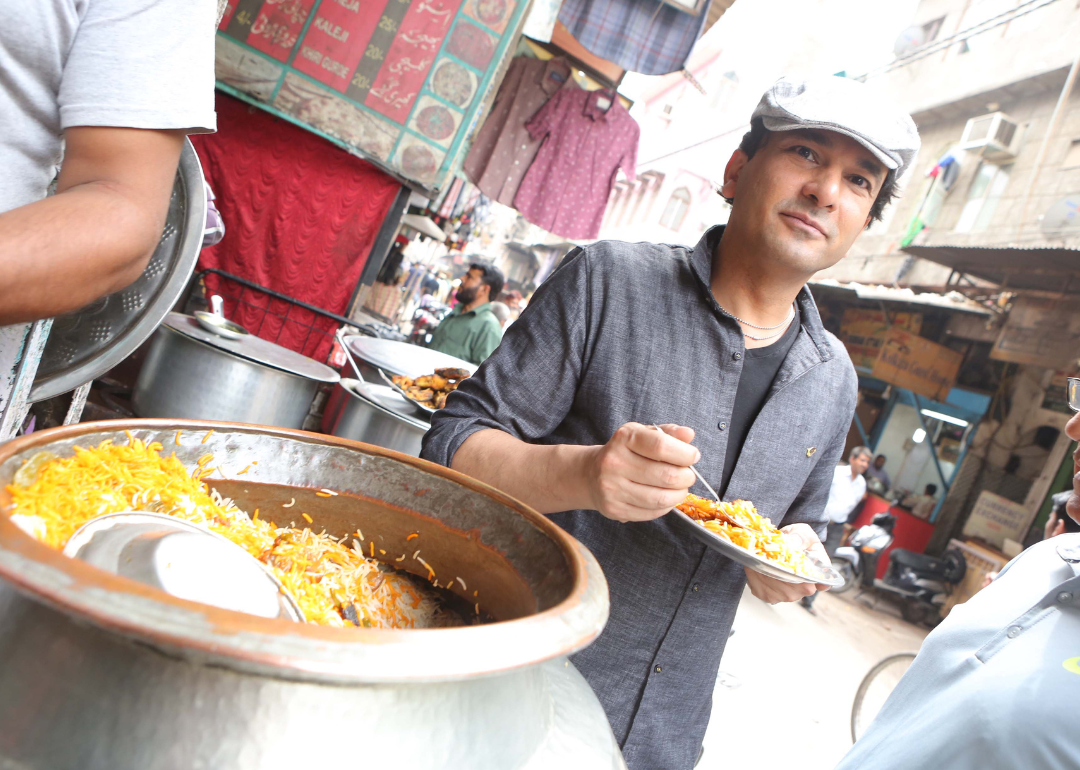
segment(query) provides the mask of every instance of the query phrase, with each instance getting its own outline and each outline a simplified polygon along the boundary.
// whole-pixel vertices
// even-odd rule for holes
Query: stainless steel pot
[[[344,379],[334,388],[335,393],[340,389],[341,397],[334,405],[336,413],[331,434],[404,453],[413,456],[419,456],[423,436],[430,427],[430,423],[416,415],[418,410],[388,386],[375,384],[352,379]]]
[[[157,440],[189,466],[208,451],[227,477],[248,465],[248,473],[212,483],[220,493],[282,521],[288,510],[306,511],[317,527],[342,536],[359,528],[391,564],[406,547],[423,549],[423,557],[452,586],[500,620],[489,625],[410,631],[327,628],[249,615],[186,601],[72,559],[34,540],[0,514],[0,767],[64,770],[149,770],[202,767],[269,770],[358,765],[410,766],[427,770],[617,770],[625,767],[602,710],[590,689],[564,656],[592,642],[607,621],[607,585],[592,554],[545,518],[497,491],[455,472],[390,451],[318,434],[207,422],[132,420],[74,425],[33,434],[0,446],[0,510],[10,510],[11,498],[3,489],[26,460],[44,448],[63,456],[106,439],[124,443],[126,429],[143,440]],[[336,497],[317,496],[322,487],[340,492]]]
[[[172,313],[156,332],[133,393],[133,406],[138,416],[222,420],[291,428],[302,427],[320,382],[337,382],[339,376],[331,368],[255,336],[235,340],[218,336],[204,329],[192,317]]]

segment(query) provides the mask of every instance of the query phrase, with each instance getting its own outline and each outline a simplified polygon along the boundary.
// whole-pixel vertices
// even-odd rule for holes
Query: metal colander
[[[30,401],[42,401],[72,390],[113,368],[138,348],[152,333],[179,299],[193,272],[201,247],[206,211],[206,202],[201,166],[191,142],[185,140],[171,197],[163,234],[145,270],[133,284],[72,313],[55,318],[30,395]]]

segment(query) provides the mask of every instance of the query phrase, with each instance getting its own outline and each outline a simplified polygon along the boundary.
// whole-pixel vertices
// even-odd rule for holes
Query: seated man
[[[913,515],[924,520],[928,520],[938,502],[936,497],[937,487],[935,484],[926,484],[923,494],[919,495],[911,494],[904,498],[901,503],[902,506],[910,509]]]
[[[883,454],[878,454],[874,459],[872,464],[867,469],[864,474],[868,481],[875,478],[881,485],[881,492],[884,493],[891,487],[891,480],[885,468],[887,457]]]
[[[464,277],[455,295],[458,303],[452,312],[437,327],[432,337],[429,347],[478,365],[484,361],[498,346],[502,337],[502,325],[492,310],[491,300],[499,295],[505,283],[504,276],[498,268],[487,262],[475,262]]]
[[[1005,566],[998,578],[963,605],[957,606],[925,642],[920,653],[863,736],[840,763],[836,770],[909,770],[915,768],[947,768],[957,770],[1073,770],[1080,761],[1080,734],[1076,722],[1076,706],[1080,692],[1080,534],[1063,534],[1035,544]],[[1080,522],[1080,472],[1067,505],[1068,516]],[[1070,439],[1080,440],[1080,414],[1065,426]],[[1080,454],[1074,453],[1075,470],[1080,471]]]

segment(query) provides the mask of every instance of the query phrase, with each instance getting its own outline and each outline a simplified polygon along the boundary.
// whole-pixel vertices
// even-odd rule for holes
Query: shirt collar
[[[569,64],[563,57],[554,57],[547,62],[543,70],[540,81],[540,88],[550,96],[556,92],[570,79],[571,71]],[[562,75],[561,80],[551,76],[553,75]]]
[[[690,260],[692,271],[717,309],[726,316],[731,317],[716,302],[711,290],[711,276],[713,256],[722,236],[725,226],[717,225],[706,231],[691,251]],[[833,354],[815,302],[808,288],[804,286],[800,291],[796,299],[801,316],[802,327],[806,330],[823,361],[831,359]]]
[[[610,92],[604,90],[590,91],[586,98],[583,110],[583,114],[595,121],[599,119],[607,122],[610,113],[615,110],[621,108],[618,98],[613,96]],[[602,96],[611,100],[611,106],[606,110],[602,110],[597,103]]]
[[[460,304],[454,308],[454,312],[460,315],[472,314],[477,316],[482,311],[490,311],[490,301],[477,307],[470,311],[464,311],[464,305]]]

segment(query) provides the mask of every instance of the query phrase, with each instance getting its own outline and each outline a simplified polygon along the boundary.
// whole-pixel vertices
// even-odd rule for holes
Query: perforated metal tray
[[[147,267],[136,281],[125,289],[100,299],[77,311],[55,319],[30,394],[30,401],[40,401],[65,393],[107,372],[136,350],[155,330],[178,300],[193,272],[201,247],[206,211],[203,176],[199,160],[190,142],[185,140],[171,197],[164,231]]]

